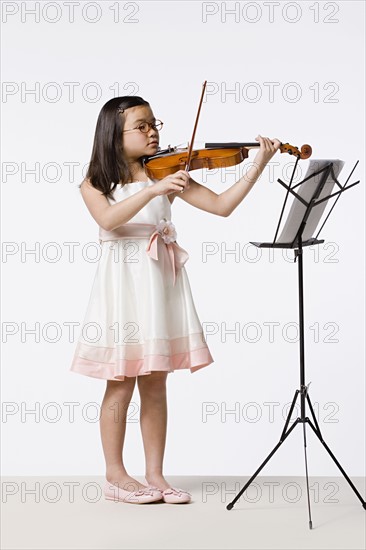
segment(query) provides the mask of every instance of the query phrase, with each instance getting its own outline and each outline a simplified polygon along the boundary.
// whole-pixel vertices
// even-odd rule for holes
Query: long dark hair
[[[118,183],[124,184],[132,179],[132,175],[123,154],[122,139],[122,132],[124,127],[125,117],[121,111],[133,107],[142,105],[149,106],[149,103],[139,96],[121,96],[109,100],[102,108],[99,114],[97,121],[92,152],[91,158],[86,176],[94,187],[99,190],[106,196],[114,200],[112,194]],[[81,188],[81,184],[77,187]]]

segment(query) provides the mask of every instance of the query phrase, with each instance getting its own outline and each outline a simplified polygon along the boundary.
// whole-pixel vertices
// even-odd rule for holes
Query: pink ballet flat
[[[150,503],[162,500],[162,494],[158,489],[149,487],[135,491],[128,491],[121,489],[117,486],[110,483],[107,480],[104,487],[104,495],[106,500],[113,500],[116,502],[122,502],[136,504]]]
[[[164,502],[173,504],[182,503],[189,503],[191,500],[191,494],[188,492],[178,488],[174,487],[170,487],[164,490],[160,489]]]

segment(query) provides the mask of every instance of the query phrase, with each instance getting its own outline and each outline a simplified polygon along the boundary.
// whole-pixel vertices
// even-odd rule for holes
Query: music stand
[[[361,495],[324,440],[309,396],[308,387],[305,383],[304,332],[303,264],[303,247],[320,244],[325,241],[318,239],[319,234],[338,200],[343,192],[358,184],[358,181],[346,187],[350,178],[358,163],[357,161],[343,186],[337,180],[338,175],[344,164],[344,161],[314,160],[310,161],[309,169],[303,181],[296,185],[292,185],[299,157],[297,157],[291,177],[289,185],[285,184],[281,179],[277,180],[287,191],[281,212],[274,239],[272,243],[260,242],[250,243],[261,248],[287,248],[294,249],[294,262],[298,261],[298,293],[299,315],[300,357],[300,389],[296,389],[279,442],[232,501],[226,506],[227,510],[231,510],[236,502],[257,476],[262,469],[298,424],[302,422],[303,430],[305,464],[309,521],[309,528],[312,529],[306,445],[306,423],[310,426],[346,479],[361,502],[364,509],[366,509],[366,504]],[[289,193],[295,197],[281,235],[277,238]],[[315,237],[313,236],[327,203],[328,198],[338,196]],[[288,427],[299,393],[300,395],[300,415],[289,429]],[[306,415],[306,404],[308,405],[313,422]],[[340,190],[331,193],[335,183]],[[293,191],[300,186],[298,192]]]

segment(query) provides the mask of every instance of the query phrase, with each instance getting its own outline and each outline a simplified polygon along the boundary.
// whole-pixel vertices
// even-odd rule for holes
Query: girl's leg
[[[119,488],[130,491],[135,491],[146,486],[140,483],[136,480],[128,475],[123,463],[123,447],[126,429],[126,422],[127,410],[135,387],[136,377],[125,377],[124,381],[117,381],[107,380],[107,386],[101,408],[100,425],[100,432],[106,464],[106,477],[109,482],[119,486]]]
[[[146,481],[150,484],[156,486],[161,489],[165,489],[170,486],[163,476],[163,460],[166,438],[167,418],[166,380],[168,372],[156,371],[148,375],[143,375],[137,377],[141,403],[140,422],[145,454],[146,464]]]

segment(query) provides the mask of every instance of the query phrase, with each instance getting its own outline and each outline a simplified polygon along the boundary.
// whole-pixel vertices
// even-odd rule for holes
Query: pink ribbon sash
[[[162,238],[162,240],[167,248],[169,259],[171,269],[173,278],[173,286],[175,285],[177,273],[183,266],[189,258],[189,255],[186,250],[179,246],[176,241],[170,243],[166,243]],[[158,238],[161,237],[160,233],[156,229],[151,235],[148,245],[146,249],[148,255],[154,260],[158,260]]]
[[[104,241],[111,241],[129,238],[148,238],[149,242],[145,252],[154,260],[158,260],[158,239],[160,236],[168,251],[169,263],[172,272],[173,282],[173,286],[175,285],[177,273],[189,258],[188,252],[178,245],[176,241],[168,243],[165,242],[162,236],[153,224],[127,223],[113,230],[109,231],[99,228],[99,240],[100,244]]]

